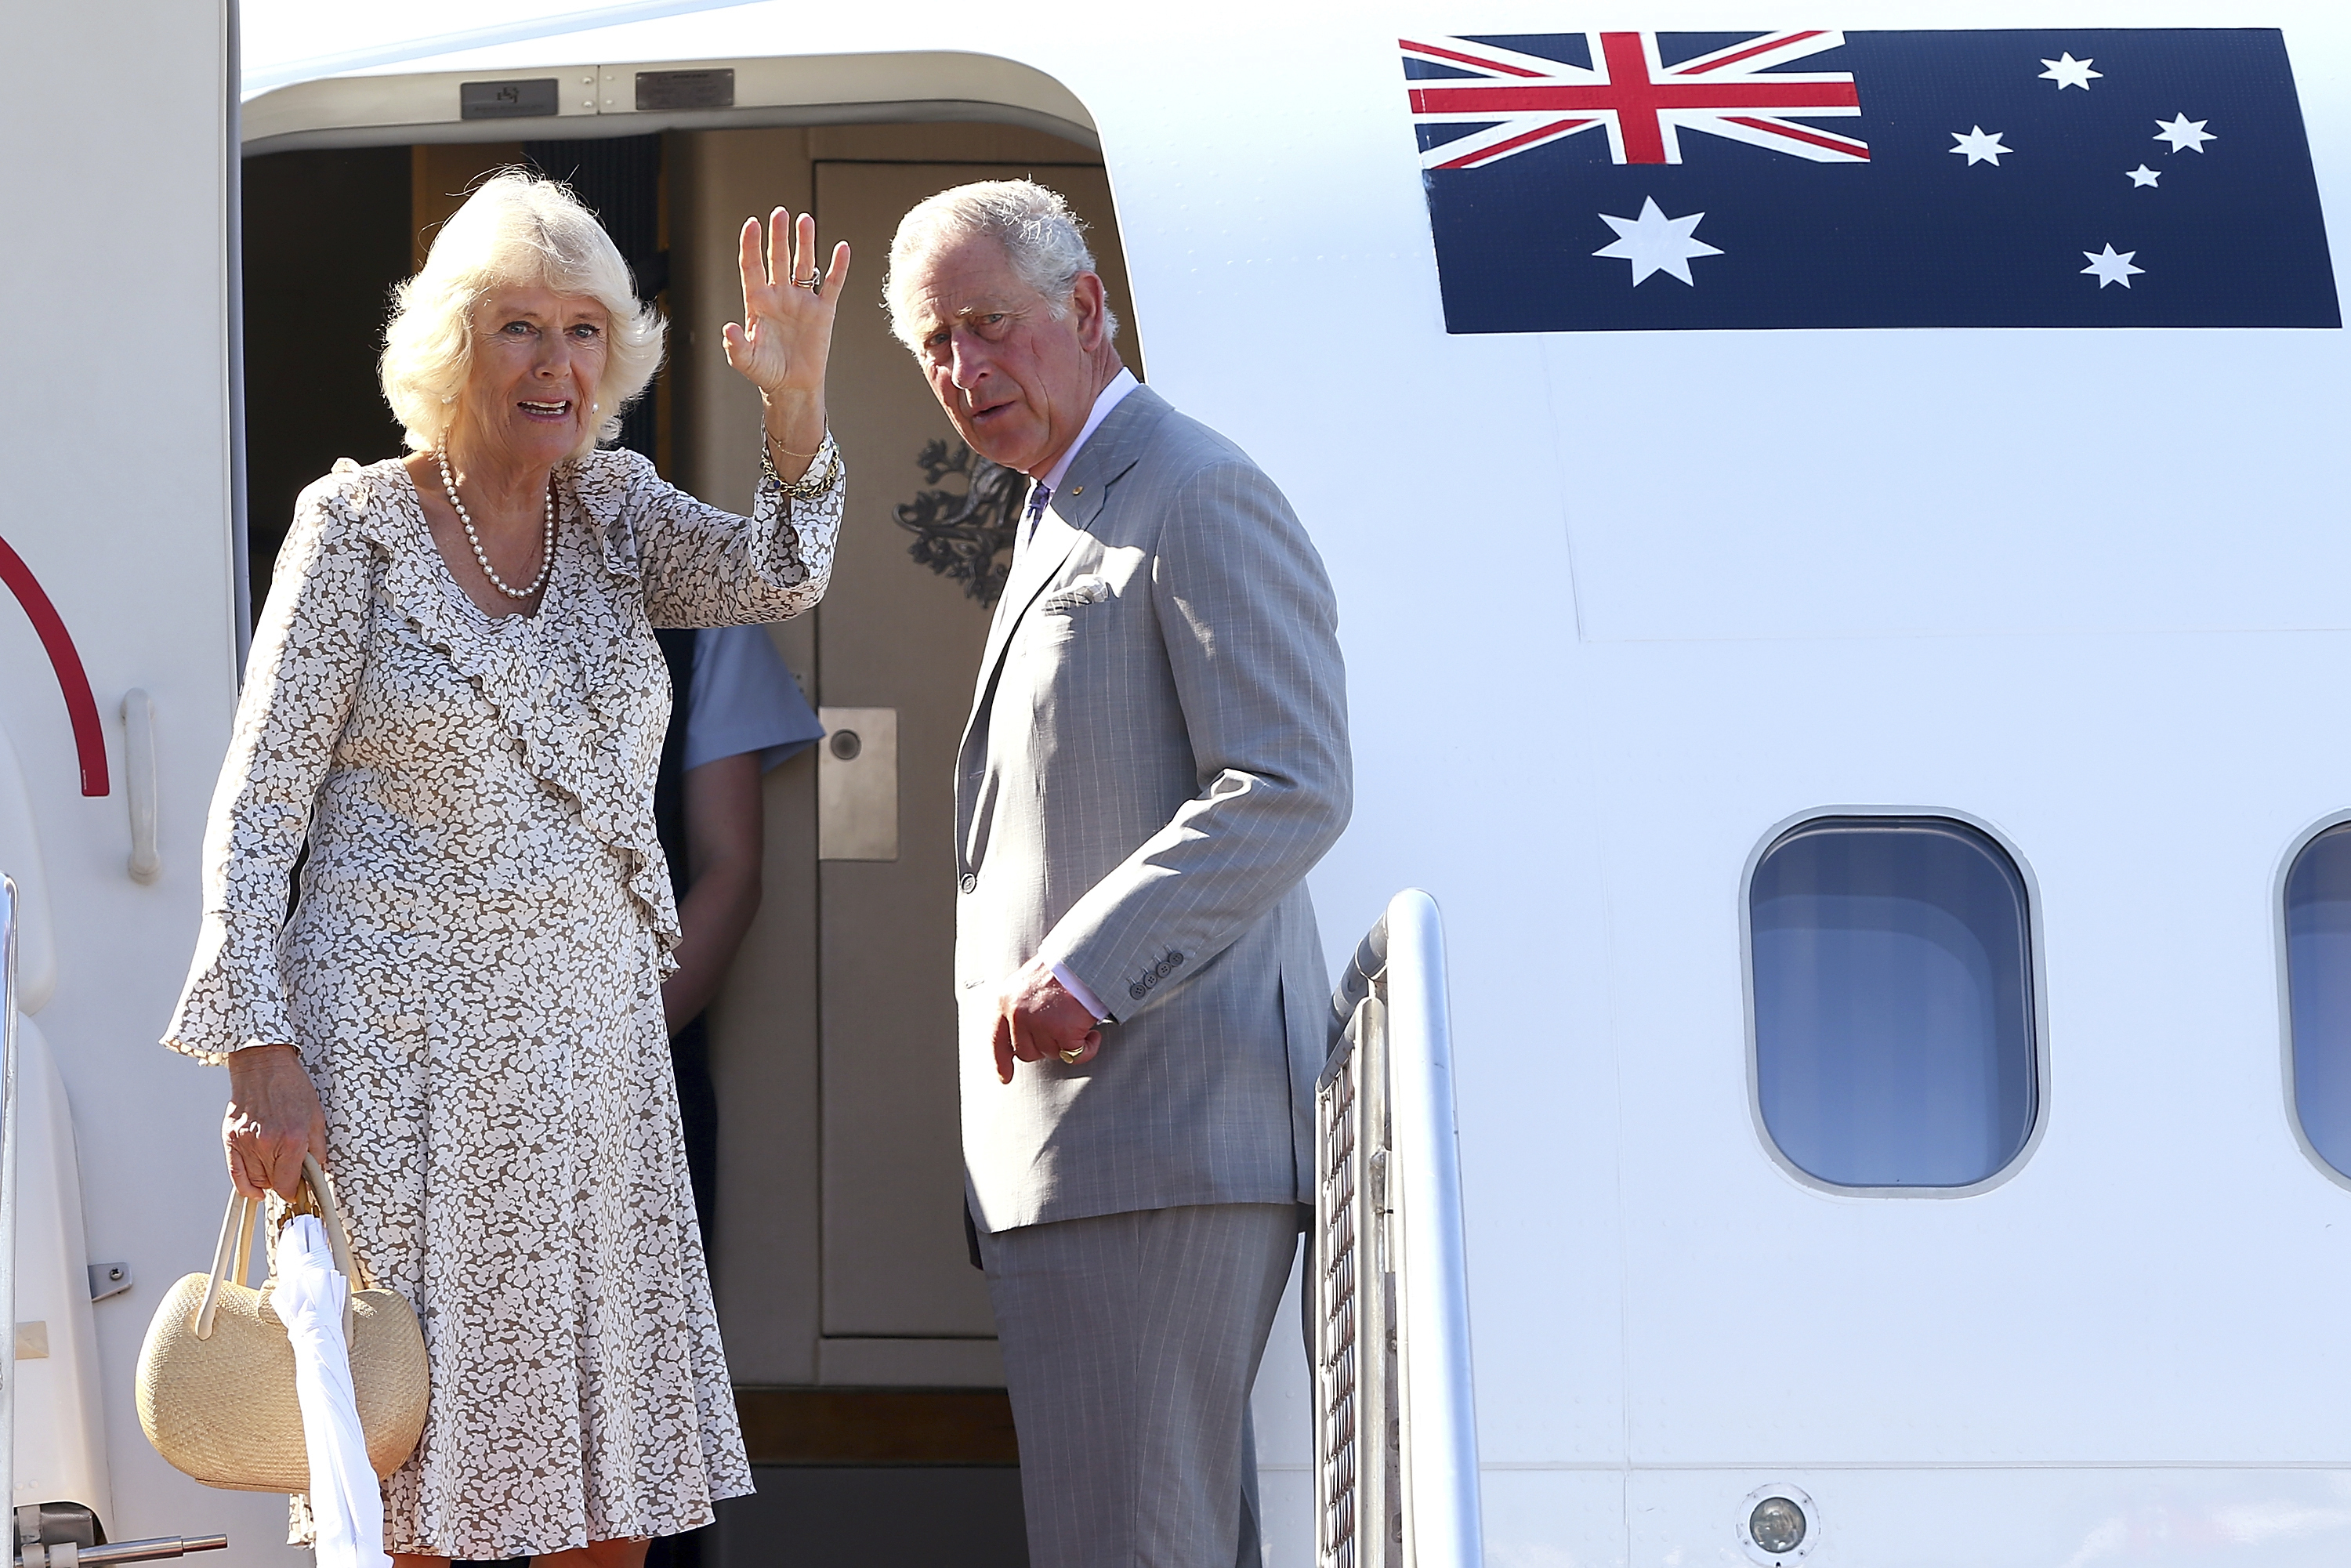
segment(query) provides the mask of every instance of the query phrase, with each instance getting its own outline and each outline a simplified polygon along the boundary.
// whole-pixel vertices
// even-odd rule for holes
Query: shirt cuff
[[[1052,974],[1064,989],[1083,1005],[1097,1022],[1106,1021],[1110,1015],[1101,1003],[1097,996],[1064,964],[1056,963],[1052,967]]]

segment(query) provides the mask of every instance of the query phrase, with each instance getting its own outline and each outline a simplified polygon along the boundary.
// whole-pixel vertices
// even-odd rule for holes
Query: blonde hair
[[[1017,275],[1047,300],[1053,319],[1065,319],[1077,277],[1099,268],[1083,235],[1084,225],[1060,193],[1028,179],[969,183],[929,196],[904,214],[893,240],[883,293],[894,333],[909,350],[921,354],[912,301],[901,299],[901,291],[919,264],[950,246],[984,234],[1001,244]],[[1119,325],[1115,314],[1104,306],[1105,335],[1114,340]]]
[[[638,301],[627,265],[596,217],[565,184],[513,166],[486,179],[439,230],[422,270],[397,287],[379,367],[381,389],[413,450],[438,447],[451,428],[471,365],[475,308],[487,293],[503,287],[543,287],[563,295],[593,298],[610,316],[605,370],[593,399],[604,417],[580,448],[618,436],[622,409],[643,392],[661,363],[665,324],[651,305]]]

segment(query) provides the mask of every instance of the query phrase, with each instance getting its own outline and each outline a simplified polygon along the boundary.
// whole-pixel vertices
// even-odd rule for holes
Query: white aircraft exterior
[[[234,1563],[290,1561],[275,1498],[205,1491],[152,1453],[131,1409],[131,1368],[154,1300],[208,1255],[220,1206],[220,1076],[158,1048],[197,926],[199,842],[238,686],[232,106],[248,147],[451,141],[471,131],[426,90],[455,80],[717,63],[768,86],[768,117],[995,119],[1099,140],[1155,388],[1244,445],[1283,486],[1322,550],[1342,601],[1359,783],[1353,825],[1312,880],[1334,967],[1396,888],[1428,888],[1447,918],[1487,1549],[1506,1568],[1768,1563],[1740,1533],[1758,1496],[1809,1500],[1809,1562],[1861,1568],[2324,1565],[2351,1558],[2351,1182],[2316,1155],[2294,1110],[2282,908],[2287,868],[2314,832],[2351,815],[2351,729],[2338,716],[2351,633],[2351,532],[2343,505],[2351,350],[2340,330],[1804,330],[1447,335],[1396,40],[1622,27],[1732,31],[1812,18],[1679,0],[1592,14],[1522,0],[1296,5],[622,4],[541,19],[517,0],[326,8],[280,0],[245,6],[241,90],[226,15],[206,5],[16,6],[9,16],[5,405],[0,530],[68,629],[95,703],[107,788],[98,792],[33,620],[0,605],[0,864],[26,892],[17,1317],[47,1323],[46,1363],[18,1345],[17,1501],[87,1500],[116,1538],[228,1530]],[[1891,816],[1967,823],[2013,859],[2029,906],[2033,1105],[2022,1153],[1964,1187],[1839,1188],[1805,1176],[1774,1143],[1757,1105],[1748,878],[1781,835],[1811,819]],[[1856,0],[1823,21],[1846,27],[2283,27],[2326,211],[2351,212],[2351,12],[2334,3]],[[1280,1330],[1259,1392],[1270,1564],[1311,1561],[1305,1375]],[[559,129],[609,135],[636,110],[583,97]],[[85,1306],[77,1270],[124,1266],[131,1289]],[[131,868],[147,810],[157,869]]]

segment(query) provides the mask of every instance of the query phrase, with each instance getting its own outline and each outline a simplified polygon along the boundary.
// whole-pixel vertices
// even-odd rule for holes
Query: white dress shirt
[[[1040,479],[1045,486],[1057,491],[1080,452],[1113,409],[1141,384],[1131,370],[1123,368],[1098,395],[1080,433]]]

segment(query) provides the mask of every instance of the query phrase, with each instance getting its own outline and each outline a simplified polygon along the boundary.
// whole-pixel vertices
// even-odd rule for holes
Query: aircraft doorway
[[[706,283],[709,315],[693,301],[695,360],[680,351],[680,407],[697,410],[702,389],[738,397],[742,411],[705,433],[740,443],[727,472],[755,462],[756,411],[714,355],[741,214],[774,196],[722,199],[721,187],[774,167],[788,141],[806,144],[806,186],[823,236],[849,240],[857,258],[836,333],[829,397],[831,423],[853,468],[849,514],[827,601],[805,625],[781,629],[791,660],[836,732],[886,716],[894,728],[894,843],[844,841],[818,825],[819,775],[839,754],[770,778],[768,896],[715,1024],[723,1130],[718,1295],[747,1416],[802,1407],[836,1387],[872,1410],[901,1405],[904,1432],[935,1466],[1010,1458],[1008,1409],[987,1438],[966,1425],[973,1390],[1000,1403],[1002,1377],[983,1280],[969,1263],[964,1227],[954,1051],[952,767],[993,601],[913,557],[921,536],[901,522],[925,492],[961,494],[966,479],[922,465],[927,448],[953,457],[962,449],[879,305],[889,241],[902,213],[926,195],[967,180],[1031,175],[1060,187],[1091,223],[1116,310],[1134,320],[1104,172],[1090,151],[1037,132],[999,127],[908,125],[788,132],[705,132],[683,161],[700,193],[673,208],[703,224],[704,261],[683,264]],[[835,1498],[813,1513],[841,1520],[927,1512],[947,1531],[904,1562],[1023,1563],[1016,1472],[935,1469],[922,1475],[845,1467],[831,1473],[761,1469],[762,1499],[734,1507],[722,1525],[722,1562],[735,1568],[738,1529],[771,1553],[791,1498]],[[810,1554],[810,1563],[885,1562],[844,1554],[846,1542]],[[869,730],[854,762],[872,761]],[[737,1329],[757,1315],[756,1343]],[[737,1195],[773,1195],[756,1209]]]
[[[851,468],[849,511],[831,589],[817,612],[770,631],[789,667],[819,709],[885,710],[896,727],[892,857],[820,859],[818,753],[803,753],[766,776],[764,904],[708,1021],[720,1118],[713,1278],[760,1495],[726,1505],[701,1557],[712,1568],[802,1563],[864,1568],[1025,1563],[1015,1449],[983,1280],[969,1265],[963,1225],[954,1053],[952,763],[990,612],[988,601],[913,557],[919,497],[951,509],[967,479],[938,465],[961,449],[879,306],[889,239],[901,213],[925,195],[965,180],[1030,175],[1059,187],[1090,223],[1130,366],[1143,367],[1106,176],[1093,150],[1037,130],[950,123],[672,131],[659,136],[657,209],[671,349],[643,442],[673,481],[720,505],[747,509],[758,470],[757,395],[725,365],[719,328],[739,314],[736,237],[744,216],[779,205],[815,211],[825,239],[848,238],[857,256],[833,350],[830,416]],[[387,294],[475,177],[525,154],[522,141],[288,152],[250,159],[247,175],[247,429],[254,433],[252,543],[258,600],[295,493],[342,455],[371,462],[398,451],[398,431],[368,392]],[[301,308],[311,295],[331,296],[332,322]]]
[[[876,1354],[893,1356],[910,1376],[922,1364],[952,1375],[998,1376],[988,1305],[964,1235],[955,1079],[953,766],[995,595],[912,559],[917,538],[897,520],[921,491],[960,491],[964,483],[919,465],[926,449],[963,452],[922,377],[876,308],[883,257],[900,215],[922,198],[964,181],[1037,174],[1059,184],[1108,234],[1106,181],[1099,166],[823,160],[814,166],[815,208],[822,228],[869,258],[839,327],[831,392],[834,426],[867,474],[817,626],[817,669],[826,711],[880,710],[895,715],[898,830],[895,859],[820,859],[819,881],[824,1241],[820,1379],[883,1370]],[[1115,309],[1130,319],[1123,277],[1112,286]]]

